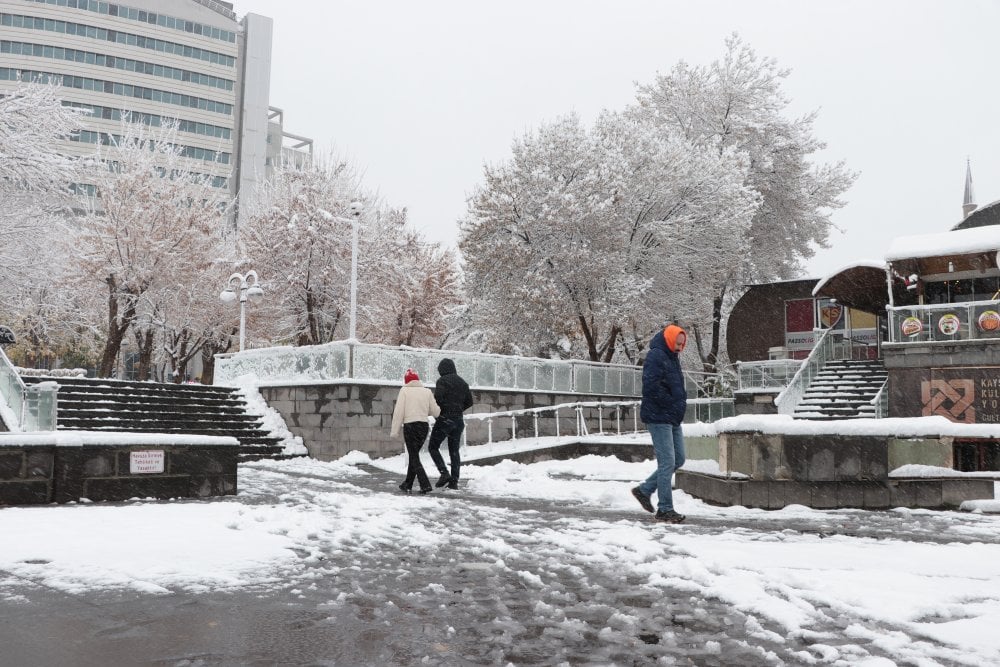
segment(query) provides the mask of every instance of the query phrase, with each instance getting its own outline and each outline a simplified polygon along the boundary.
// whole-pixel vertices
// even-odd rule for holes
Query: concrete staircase
[[[880,360],[866,360],[860,361],[844,360],[828,362],[810,384],[802,399],[796,407],[793,416],[797,419],[829,420],[840,419],[875,418],[875,407],[870,403],[886,383],[888,375]]]
[[[24,376],[25,385],[54,380],[60,387],[57,396],[57,430],[62,431],[96,431],[229,436],[240,441],[240,460],[253,460],[263,458],[281,458],[282,447],[279,439],[263,428],[261,417],[247,414],[247,405],[236,389],[211,385],[121,381],[105,379]]]

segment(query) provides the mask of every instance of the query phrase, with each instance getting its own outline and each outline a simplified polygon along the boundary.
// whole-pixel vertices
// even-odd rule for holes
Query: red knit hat
[[[419,380],[419,376],[415,370],[411,368],[406,370],[404,377],[404,383],[408,383],[415,380]]]

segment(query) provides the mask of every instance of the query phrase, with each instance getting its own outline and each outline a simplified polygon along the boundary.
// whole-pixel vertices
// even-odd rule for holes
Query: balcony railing
[[[889,343],[926,343],[1000,339],[1000,300],[968,302],[887,308],[889,332]]]
[[[444,358],[453,359],[459,375],[475,388],[508,389],[632,397],[641,395],[641,368],[580,361],[567,361],[450,351],[340,342],[333,342],[318,346],[265,348],[217,356],[215,381],[219,385],[233,384],[243,375],[253,375],[261,385],[327,382],[341,380],[401,382],[406,369],[413,368],[428,385],[437,378],[437,364]]]

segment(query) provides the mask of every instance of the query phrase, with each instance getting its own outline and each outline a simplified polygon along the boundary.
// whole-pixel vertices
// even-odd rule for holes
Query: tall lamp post
[[[244,348],[245,338],[246,304],[248,299],[253,303],[258,303],[265,295],[259,284],[259,279],[255,270],[250,270],[245,274],[233,273],[227,281],[226,287],[219,296],[223,303],[233,303],[237,298],[236,290],[240,291],[238,297],[240,305],[240,342],[239,349],[242,353]]]
[[[351,277],[351,294],[349,340],[356,340],[356,321],[357,299],[357,274],[358,240],[358,227],[363,207],[361,201],[352,201],[350,206],[352,233],[352,254]]]

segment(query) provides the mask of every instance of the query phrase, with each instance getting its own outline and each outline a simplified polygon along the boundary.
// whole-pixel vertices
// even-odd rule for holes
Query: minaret
[[[963,219],[968,217],[977,207],[977,204],[973,202],[975,201],[971,172],[971,166],[968,158],[967,161],[967,171],[965,185],[963,207]]]

